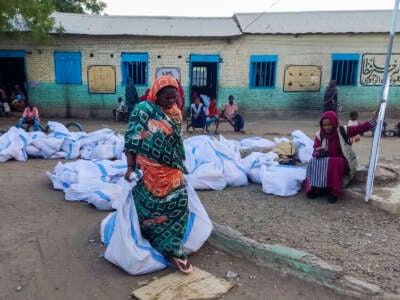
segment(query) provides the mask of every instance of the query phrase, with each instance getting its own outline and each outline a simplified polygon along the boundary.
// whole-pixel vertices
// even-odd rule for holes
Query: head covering
[[[154,81],[149,93],[148,100],[155,102],[157,95],[158,92],[165,87],[170,86],[175,87],[178,91],[179,87],[176,79],[170,76],[161,76],[157,78]]]
[[[339,125],[338,122],[337,114],[333,111],[328,111],[323,113],[320,119],[320,128],[322,135],[328,138],[337,134],[337,130]],[[329,119],[331,122],[333,127],[333,131],[329,134],[325,133],[322,126],[322,120],[325,119]]]

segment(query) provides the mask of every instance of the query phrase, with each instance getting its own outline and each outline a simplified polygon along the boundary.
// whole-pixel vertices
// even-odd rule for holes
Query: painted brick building
[[[172,74],[180,79],[186,95],[186,106],[193,88],[211,97],[216,97],[220,106],[227,101],[228,95],[233,94],[241,110],[271,116],[318,114],[321,110],[323,94],[330,79],[338,80],[339,103],[343,111],[372,111],[378,102],[392,11],[345,11],[333,12],[236,14],[231,18],[131,17],[113,17],[55,13],[56,22],[65,28],[64,34],[54,34],[52,43],[45,45],[35,45],[13,41],[2,42],[0,46],[0,82],[9,87],[17,83],[25,87],[29,99],[34,99],[44,116],[109,117],[118,97],[125,97],[125,84],[129,77],[134,79],[139,95],[143,94],[158,74]],[[400,49],[395,41],[390,72],[392,83],[389,98],[388,112],[393,116],[400,114]]]

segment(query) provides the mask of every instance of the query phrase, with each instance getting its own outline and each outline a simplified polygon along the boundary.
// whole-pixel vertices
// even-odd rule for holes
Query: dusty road
[[[51,183],[45,175],[45,171],[52,171],[58,160],[32,159],[25,163],[12,161],[0,164],[0,234],[0,299],[129,299],[130,292],[138,286],[138,282],[161,276],[172,270],[167,270],[144,276],[130,276],[100,257],[104,249],[99,240],[99,222],[108,214],[97,210],[84,203],[72,203],[63,200],[63,193],[52,189]],[[226,295],[225,299],[346,299],[324,288],[306,283],[265,268],[261,268],[218,251],[207,245],[191,258],[194,264],[218,276],[223,276],[229,270],[238,273],[237,287]],[[285,135],[294,129],[303,129],[310,136],[315,130],[313,122],[305,120],[282,126],[279,121],[261,123],[247,122],[246,135],[238,135],[228,132],[228,128],[222,128],[222,134],[229,138],[239,138],[256,135],[270,137],[270,132]],[[89,132],[104,127],[113,128],[122,133],[126,125],[107,121],[84,121],[85,131]],[[0,128],[4,128],[16,121],[0,118]]]

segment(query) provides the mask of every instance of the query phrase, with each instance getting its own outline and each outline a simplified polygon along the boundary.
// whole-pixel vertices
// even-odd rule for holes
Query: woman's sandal
[[[173,261],[175,265],[179,270],[180,271],[185,274],[189,274],[194,270],[193,266],[189,263],[187,259],[180,259],[175,257],[171,259]]]

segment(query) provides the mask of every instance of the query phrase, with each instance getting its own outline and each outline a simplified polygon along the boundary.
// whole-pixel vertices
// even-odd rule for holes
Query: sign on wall
[[[284,73],[284,91],[294,92],[313,91],[320,91],[321,74],[321,70],[320,66],[312,65],[290,65],[286,67]]]
[[[180,68],[176,67],[158,67],[156,70],[156,78],[160,77],[161,76],[171,76],[175,78],[179,81],[181,81],[180,75],[181,76],[180,72]]]
[[[362,61],[361,74],[360,81],[361,85],[369,86],[380,85],[382,84],[383,75],[385,66],[386,54],[369,54],[367,53],[362,55]],[[389,68],[388,72],[388,78],[390,78],[390,85],[400,85],[400,54],[392,54]]]
[[[114,66],[94,65],[88,67],[88,85],[89,93],[116,93],[116,81],[115,70]]]

